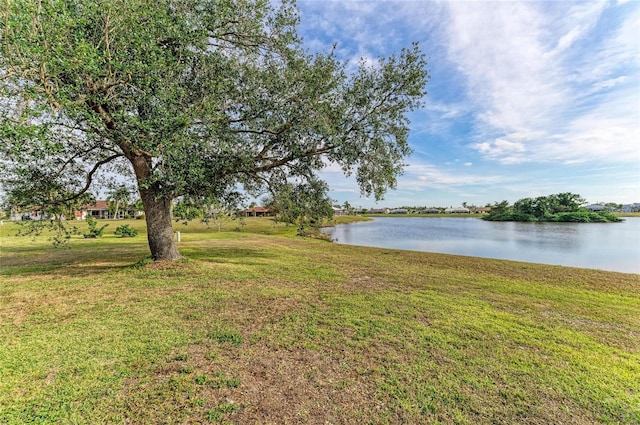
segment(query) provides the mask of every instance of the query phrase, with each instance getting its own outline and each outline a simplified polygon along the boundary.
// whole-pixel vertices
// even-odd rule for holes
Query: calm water
[[[627,218],[621,223],[536,223],[490,222],[475,218],[433,218],[377,218],[372,221],[356,223],[324,229],[337,243],[442,253],[550,264],[635,273],[640,273],[640,217]]]

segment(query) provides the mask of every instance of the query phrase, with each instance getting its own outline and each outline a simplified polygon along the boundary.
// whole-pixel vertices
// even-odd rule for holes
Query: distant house
[[[332,207],[334,215],[337,216],[347,215],[348,214],[346,210],[342,208],[334,206]]]
[[[89,216],[93,218],[102,219],[113,218],[113,214],[109,214],[109,203],[106,201],[96,201],[95,204],[91,204],[85,205],[80,214],[76,213],[76,219],[81,220],[85,219]],[[124,218],[126,208],[120,208],[120,211],[118,211],[118,215],[120,218]]]
[[[444,212],[448,214],[466,214],[470,213],[470,210],[468,208],[460,207],[455,208],[451,207],[453,208],[446,208]]]
[[[386,214],[390,211],[389,210],[388,208],[371,208],[373,209],[369,209],[368,213],[371,214]]]
[[[399,208],[397,209],[393,209],[388,211],[389,214],[407,214],[408,212],[408,210],[403,208]]]
[[[472,212],[478,214],[483,214],[488,213],[491,211],[491,207],[477,207],[473,208]]]
[[[243,211],[243,214],[248,217],[261,217],[268,216],[272,213],[271,212],[270,210],[261,206],[255,206],[247,209]]]
[[[634,204],[629,204],[623,205],[623,206],[620,211],[623,212],[639,212],[640,210],[640,203],[632,203]]]
[[[589,211],[593,212],[600,211],[604,211],[608,209],[605,206],[597,204],[593,204],[591,205],[587,205],[585,208]]]
[[[46,218],[46,216],[42,210],[36,209],[32,209],[30,210],[12,210],[9,219],[11,221],[17,221],[34,220],[38,221]]]
[[[106,201],[102,200],[98,200],[93,204],[85,205],[84,210],[87,212],[84,214],[84,218],[90,216],[97,219],[105,219],[109,218],[108,208],[109,206]]]
[[[99,200],[92,204],[86,205],[80,209],[75,211],[73,215],[75,220],[84,220],[89,216],[98,219],[109,219],[114,218],[114,214],[109,212],[109,202],[103,200]],[[47,218],[46,214],[40,209],[32,208],[34,209],[21,211],[15,210],[11,211],[10,220],[14,221],[29,220],[41,220]],[[144,212],[140,211],[132,211],[125,205],[121,205],[118,211],[118,218],[123,219],[128,217],[131,215],[136,217]],[[63,220],[72,219],[63,215],[61,217]]]
[[[114,214],[109,212],[110,202],[103,200],[98,200],[93,204],[85,205],[84,209],[76,212],[76,219],[80,220],[85,219],[89,216],[96,219],[111,219],[116,218]],[[126,205],[120,205],[118,211],[117,218],[123,219],[128,217],[128,209]]]
[[[420,211],[418,212],[421,214],[438,214],[442,211],[440,209],[436,208],[428,208]]]

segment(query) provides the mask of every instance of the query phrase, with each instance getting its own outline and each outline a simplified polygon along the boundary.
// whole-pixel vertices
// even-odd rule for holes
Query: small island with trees
[[[580,195],[567,192],[533,198],[524,198],[517,201],[511,206],[506,200],[492,205],[490,212],[483,217],[485,220],[492,221],[546,222],[619,222],[623,220],[608,210],[591,211],[583,206],[586,202]]]

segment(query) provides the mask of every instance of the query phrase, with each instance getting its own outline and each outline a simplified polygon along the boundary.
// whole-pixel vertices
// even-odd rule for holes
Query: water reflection
[[[338,243],[444,253],[552,264],[627,272],[640,273],[640,217],[628,218],[622,223],[536,223],[490,222],[475,218],[378,218],[372,221],[339,226],[325,230]]]

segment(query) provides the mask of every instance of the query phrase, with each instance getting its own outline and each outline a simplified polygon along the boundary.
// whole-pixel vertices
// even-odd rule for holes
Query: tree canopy
[[[2,185],[14,204],[50,208],[74,201],[101,183],[101,177],[119,175],[135,181],[144,206],[151,254],[156,261],[180,258],[172,238],[170,204],[177,197],[234,201],[244,194],[257,195],[289,188],[292,181],[313,183],[326,164],[337,164],[346,175],[354,174],[362,193],[380,199],[388,188],[393,188],[409,150],[407,112],[420,105],[428,75],[425,58],[416,44],[370,66],[364,61],[351,73],[332,51],[313,55],[307,52],[296,32],[299,17],[294,2],[285,0],[278,6],[267,0],[39,0],[0,0],[0,150],[2,154]]]
[[[276,193],[263,199],[263,203],[275,216],[275,220],[298,225],[298,233],[302,235],[306,234],[306,227],[310,225],[312,226],[321,224],[322,220],[327,217],[332,217],[334,213],[330,199],[325,195],[327,188],[325,183],[318,180],[308,182],[296,185],[292,184],[288,184]]]

